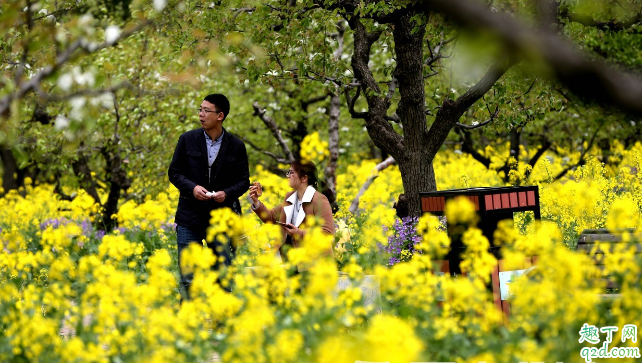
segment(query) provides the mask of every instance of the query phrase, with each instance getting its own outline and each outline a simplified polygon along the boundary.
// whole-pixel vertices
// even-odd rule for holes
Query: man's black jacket
[[[170,182],[180,190],[180,196],[175,221],[178,225],[190,228],[196,231],[204,231],[209,224],[210,212],[216,208],[228,207],[241,214],[239,199],[249,188],[249,169],[247,153],[243,142],[225,130],[220,150],[211,170],[211,177],[208,177],[208,162],[206,141],[203,129],[200,128],[183,133],[179,138],[168,172]],[[193,196],[193,190],[198,184],[211,192],[225,191],[227,197],[223,203],[218,203],[213,200],[199,201]]]

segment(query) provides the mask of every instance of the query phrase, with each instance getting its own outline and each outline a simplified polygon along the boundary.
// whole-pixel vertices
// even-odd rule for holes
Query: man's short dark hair
[[[228,115],[230,108],[230,104],[227,98],[222,94],[210,94],[203,99],[215,105],[218,109],[218,110],[223,112],[224,116],[224,121]]]

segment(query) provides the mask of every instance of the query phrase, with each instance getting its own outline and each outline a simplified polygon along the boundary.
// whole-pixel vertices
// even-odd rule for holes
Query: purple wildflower
[[[422,253],[414,247],[421,242],[421,236],[417,233],[416,228],[418,221],[418,217],[406,217],[401,220],[397,219],[392,227],[393,234],[388,239],[388,246],[379,245],[380,249],[390,254],[388,265],[393,265],[397,263],[410,260],[410,259],[414,253]],[[389,229],[385,226],[383,226],[385,232]]]

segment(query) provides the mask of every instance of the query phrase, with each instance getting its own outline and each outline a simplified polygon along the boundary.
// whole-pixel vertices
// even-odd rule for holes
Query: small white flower
[[[90,27],[92,22],[93,22],[93,16],[90,14],[84,14],[79,18],[78,25],[82,27]]]
[[[453,151],[455,152],[453,153],[458,154],[462,154],[462,151],[458,149],[457,149]]]
[[[345,126],[341,128],[341,131],[345,131],[343,132],[348,131],[350,130],[349,127],[345,127]]]
[[[105,39],[106,43],[111,44],[115,43],[118,39],[120,35],[121,31],[119,27],[114,25],[111,25],[106,28],[105,33]]]
[[[318,107],[320,108],[317,108],[317,112],[322,113],[326,113],[327,109],[322,107]]]
[[[71,87],[73,83],[73,76],[67,73],[62,75],[61,75],[58,80],[58,86],[64,91],[68,91]]]
[[[161,12],[166,6],[167,4],[166,0],[154,0],[153,3],[154,8],[157,12]]]
[[[69,121],[66,117],[62,115],[58,115],[55,121],[55,129],[59,131],[65,129],[69,126],[70,122]]]
[[[58,43],[65,43],[67,39],[67,35],[65,34],[64,30],[60,29],[58,29],[56,33],[55,38]]]
[[[75,97],[70,100],[70,103],[73,109],[78,109],[84,107],[86,104],[86,99],[83,97]]]
[[[112,93],[104,93],[100,96],[99,97],[103,107],[108,108],[113,107],[114,103],[114,97]]]

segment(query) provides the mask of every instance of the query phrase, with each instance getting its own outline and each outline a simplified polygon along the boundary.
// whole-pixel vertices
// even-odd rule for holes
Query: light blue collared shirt
[[[212,140],[208,134],[204,131],[206,142],[208,157],[208,177],[211,178],[211,169],[215,161],[220,150],[222,143],[222,139],[224,134],[224,130],[221,134],[216,140]]]

